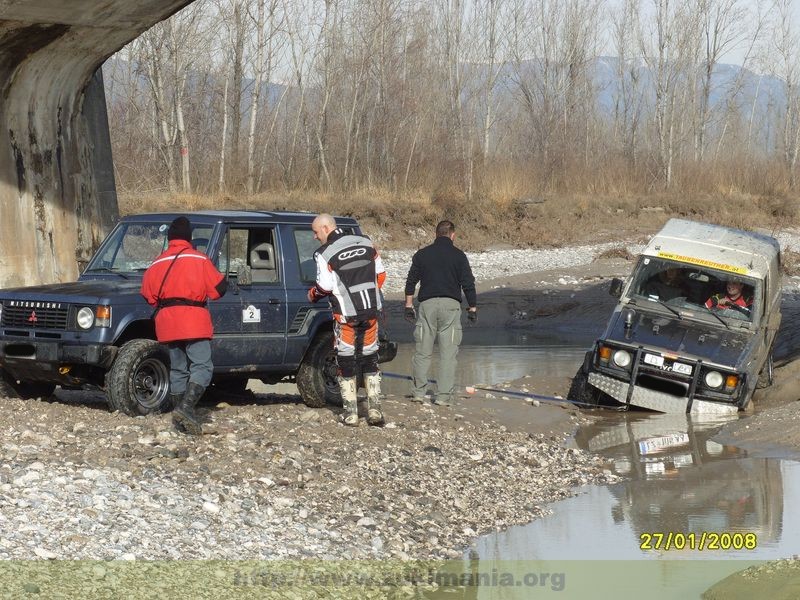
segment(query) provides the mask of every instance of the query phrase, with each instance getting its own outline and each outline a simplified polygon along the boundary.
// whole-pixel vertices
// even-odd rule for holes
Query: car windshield
[[[85,273],[127,273],[144,271],[160,253],[166,249],[168,243],[167,232],[170,221],[156,221],[150,222],[121,223],[113,231],[87,266]],[[201,252],[207,252],[207,248],[213,229],[213,225],[200,224],[192,227],[192,242],[194,247]]]
[[[729,272],[686,263],[644,256],[637,265],[629,291],[630,298],[637,303],[651,302],[660,305],[681,316],[704,318],[722,322],[726,324],[752,322],[758,319],[762,293],[762,284],[760,280]]]

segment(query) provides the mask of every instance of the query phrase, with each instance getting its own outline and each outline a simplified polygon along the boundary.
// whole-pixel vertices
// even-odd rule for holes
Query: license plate
[[[686,375],[692,375],[692,366],[687,364],[675,362],[672,366],[672,371]]]
[[[659,355],[649,354],[644,354],[644,362],[651,365],[659,367],[663,366],[664,361],[663,357]]]
[[[686,375],[691,375],[693,369],[692,365],[678,362],[670,363],[666,363],[663,356],[648,353],[644,355],[643,362],[650,365],[657,367],[665,371],[670,371]]]
[[[640,454],[644,455],[657,453],[669,448],[685,445],[689,442],[689,434],[682,432],[660,437],[641,440],[638,443]]]

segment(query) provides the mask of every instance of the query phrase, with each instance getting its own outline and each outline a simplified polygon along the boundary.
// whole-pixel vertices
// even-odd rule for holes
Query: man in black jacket
[[[468,319],[474,323],[477,319],[476,296],[474,277],[468,260],[464,252],[454,246],[455,228],[451,221],[445,220],[436,225],[436,241],[414,254],[405,287],[405,319],[415,323],[414,337],[416,344],[413,360],[413,401],[422,402],[425,398],[428,372],[432,356],[434,341],[438,340],[440,357],[435,404],[450,405],[455,389],[455,371],[457,354],[462,337],[461,314],[462,290],[468,304],[467,313]],[[418,317],[413,306],[413,297],[417,282],[420,282]]]

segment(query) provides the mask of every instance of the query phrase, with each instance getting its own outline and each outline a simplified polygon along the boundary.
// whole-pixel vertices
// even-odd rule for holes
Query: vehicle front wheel
[[[106,391],[110,407],[131,416],[143,415],[167,411],[171,408],[169,401],[169,358],[166,349],[156,341],[145,339],[135,339],[126,343],[121,347],[113,364],[106,376]]]
[[[770,353],[758,377],[758,380],[756,385],[757,389],[761,389],[769,387],[773,384],[774,378],[774,362],[772,353]]]
[[[0,396],[15,399],[47,398],[54,392],[56,385],[52,383],[42,382],[32,382],[18,381],[3,369],[0,369]]]
[[[296,378],[298,389],[303,400],[306,405],[313,408],[324,407],[326,403],[337,405],[341,405],[342,401],[337,378],[337,366],[334,347],[334,339],[333,332],[327,330],[316,337],[309,348],[298,370]]]
[[[577,403],[581,406],[586,406],[593,407],[598,405],[600,401],[600,392],[588,383],[588,376],[583,367],[581,367],[576,374],[573,379],[566,398]]]

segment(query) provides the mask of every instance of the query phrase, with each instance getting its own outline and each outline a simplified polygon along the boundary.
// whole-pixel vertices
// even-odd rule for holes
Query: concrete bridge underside
[[[146,29],[193,1],[187,0],[0,0],[0,287],[71,280],[77,275],[78,265],[87,259],[118,215],[102,81],[96,70],[107,58]]]

